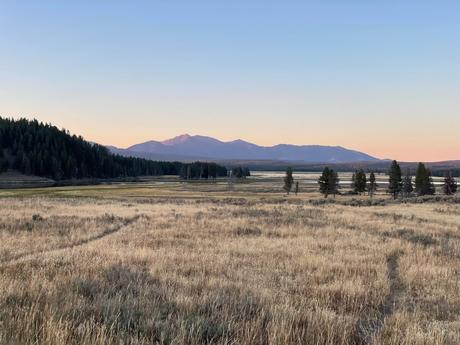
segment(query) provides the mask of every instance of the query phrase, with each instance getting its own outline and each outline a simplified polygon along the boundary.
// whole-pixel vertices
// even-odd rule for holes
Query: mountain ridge
[[[367,162],[375,162],[381,160],[366,153],[346,148],[341,146],[308,145],[279,144],[271,146],[262,146],[240,139],[228,141],[222,141],[213,137],[198,135],[183,134],[172,138],[161,141],[155,140],[151,140],[129,146],[125,149],[112,147],[108,146],[109,149],[119,154],[126,155],[132,155],[145,158],[160,157],[163,159],[192,160],[196,159],[207,160],[239,160],[243,159],[250,160],[293,161],[324,163]]]

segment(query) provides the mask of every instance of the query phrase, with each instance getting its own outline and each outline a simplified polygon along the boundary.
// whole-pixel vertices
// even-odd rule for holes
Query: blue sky
[[[335,1],[80,1],[1,1],[0,9],[0,115],[33,117],[51,122],[98,142],[123,146],[150,139],[163,139],[183,133],[210,135],[225,140],[240,138],[266,145],[280,143],[341,145],[379,156],[410,160],[459,159],[458,119],[460,84],[460,2],[450,1]]]

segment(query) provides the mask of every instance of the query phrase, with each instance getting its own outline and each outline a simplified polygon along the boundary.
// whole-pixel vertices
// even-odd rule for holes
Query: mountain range
[[[183,134],[174,138],[162,141],[153,140],[133,145],[124,149],[111,146],[107,146],[111,151],[125,156],[131,156],[157,160],[175,160],[182,161],[205,160],[213,161],[234,160],[247,160],[290,161],[312,163],[336,163],[359,162],[375,162],[380,160],[365,153],[338,146],[304,145],[298,145],[280,144],[272,146],[260,146],[240,139],[226,142],[207,136]]]

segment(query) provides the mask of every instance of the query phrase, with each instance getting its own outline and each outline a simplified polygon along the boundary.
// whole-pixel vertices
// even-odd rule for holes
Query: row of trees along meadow
[[[423,163],[419,163],[415,175],[415,182],[412,181],[412,176],[408,170],[403,177],[402,174],[401,169],[397,161],[393,161],[390,168],[389,175],[389,183],[388,192],[393,195],[394,200],[399,196],[405,197],[409,197],[415,194],[416,196],[433,195],[436,193],[436,189],[434,185],[431,172]],[[453,176],[452,172],[446,172],[444,178],[444,182],[442,186],[442,190],[445,195],[454,195],[457,191],[457,183]]]
[[[47,177],[57,180],[91,178],[110,178],[144,176],[171,175],[177,175],[195,178],[223,177],[227,176],[227,169],[214,163],[202,162],[189,163],[153,161],[139,158],[127,157],[112,154],[106,147],[85,141],[82,137],[73,135],[65,130],[59,130],[57,127],[34,120],[30,121],[26,119],[17,120],[0,117],[0,172],[12,169],[28,175],[33,175]]]
[[[388,186],[387,191],[395,199],[401,196],[405,198],[416,195],[416,196],[433,195],[437,192],[433,182],[431,171],[425,167],[424,163],[419,163],[415,175],[415,183],[408,169],[403,177],[401,167],[397,161],[393,161],[388,174]],[[367,194],[372,198],[379,187],[376,181],[376,177],[374,172],[371,171],[368,178],[365,172],[361,169],[354,172],[352,176],[351,187],[351,193],[359,195]],[[329,167],[325,167],[321,175],[318,180],[319,190],[326,198],[330,195],[334,196],[340,193],[340,189],[338,173]],[[444,182],[442,186],[443,193],[446,195],[454,195],[457,191],[457,183],[454,178],[452,172],[446,172],[444,178]],[[283,188],[288,195],[292,190],[294,183],[293,173],[292,168],[287,168]],[[295,194],[297,194],[299,189],[299,185],[297,181],[295,184]]]
[[[196,162],[192,163],[184,164],[183,165],[180,170],[180,178],[189,180],[192,179],[207,179],[211,178],[214,179],[218,177],[226,177],[232,178],[243,179],[250,176],[250,172],[249,168],[245,167],[235,167],[229,170],[221,166],[214,163],[208,163],[204,164],[201,162]]]
[[[181,162],[181,166],[179,174],[180,178],[185,179],[210,179],[208,178],[214,179],[218,177],[222,177],[227,175],[227,169],[219,165],[213,163],[193,162],[195,163],[182,164]]]

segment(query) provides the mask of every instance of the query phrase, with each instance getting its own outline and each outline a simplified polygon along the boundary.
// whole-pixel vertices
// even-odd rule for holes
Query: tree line
[[[238,166],[231,169],[229,173],[230,177],[234,177],[236,178],[243,179],[247,177],[251,176],[249,168],[245,167]]]
[[[180,178],[185,179],[205,179],[221,177],[227,176],[227,169],[221,166],[214,163],[192,162],[194,163],[180,163],[181,165],[179,172]]]
[[[227,169],[214,163],[202,162],[189,163],[153,161],[141,158],[125,157],[111,153],[106,147],[86,141],[80,136],[71,135],[68,131],[34,120],[21,119],[17,120],[0,117],[0,172],[13,169],[25,174],[47,177],[55,180],[93,178],[108,178],[146,176],[173,175],[186,176],[190,178],[205,178],[227,176]]]
[[[415,176],[415,181],[413,182],[412,176],[408,170],[403,177],[400,165],[397,161],[393,161],[388,172],[388,185],[387,192],[392,195],[394,199],[401,197],[407,198],[414,195],[418,196],[433,195],[437,192],[433,182],[431,171],[422,163],[418,164]],[[351,193],[361,195],[366,193],[372,198],[379,187],[376,181],[375,173],[371,171],[368,177],[362,168],[353,173],[351,181]],[[337,172],[326,166],[317,182],[319,186],[319,191],[326,198],[330,195],[334,196],[340,193],[340,180]],[[451,171],[445,173],[442,190],[445,195],[454,195],[457,191],[457,183]],[[290,167],[286,170],[283,188],[288,195],[291,191],[294,184],[293,171]],[[296,183],[296,195],[299,189],[298,181]]]
[[[402,174],[401,169],[397,161],[393,161],[390,168],[389,175],[389,185],[388,192],[393,195],[394,200],[400,196],[405,197],[409,197],[415,193],[417,196],[432,195],[436,194],[436,189],[434,185],[431,172],[423,163],[419,163],[415,175],[415,179],[414,183],[408,170],[403,177]],[[457,183],[453,176],[452,171],[445,172],[444,181],[442,187],[443,193],[447,195],[454,195],[457,191]]]

